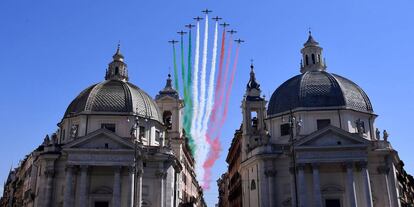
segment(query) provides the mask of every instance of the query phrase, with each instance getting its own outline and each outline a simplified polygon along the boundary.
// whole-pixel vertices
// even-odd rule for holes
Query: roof
[[[373,109],[370,100],[364,91],[355,83],[341,76],[323,71],[308,71],[304,73],[293,77],[282,84],[274,91],[269,102],[267,114],[270,116],[298,108],[330,107],[350,109],[358,111],[372,113]]]
[[[132,113],[162,122],[161,120],[159,109],[153,99],[145,92],[133,84],[125,81],[110,79],[91,86],[82,91],[69,105],[65,113],[64,118],[74,115],[85,113],[89,114],[106,112],[117,113]]]

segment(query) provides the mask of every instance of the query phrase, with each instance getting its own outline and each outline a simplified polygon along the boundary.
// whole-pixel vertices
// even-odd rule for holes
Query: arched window
[[[254,179],[252,180],[251,181],[251,187],[250,185],[251,190],[256,190],[256,183]]]
[[[315,64],[316,64],[316,61],[315,56],[316,55],[312,54],[312,63]]]
[[[163,114],[163,121],[168,130],[171,130],[172,128],[172,113],[169,111],[164,111]]]
[[[119,68],[117,66],[115,69],[115,75],[118,75],[119,73]]]
[[[320,63],[321,62],[320,55],[319,53],[318,55],[318,62]]]
[[[306,55],[305,58],[305,64],[308,65],[309,65],[308,55]]]

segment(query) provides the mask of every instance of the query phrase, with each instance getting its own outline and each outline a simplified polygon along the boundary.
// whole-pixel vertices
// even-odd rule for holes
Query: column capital
[[[55,170],[53,169],[46,169],[44,172],[45,176],[48,177],[54,177],[55,173]]]
[[[158,179],[159,178],[165,179],[167,177],[167,173],[166,172],[161,170],[157,170],[155,173],[155,175]]]
[[[122,166],[115,166],[113,167],[114,171],[114,172],[119,173],[120,173]]]
[[[380,166],[378,168],[377,167],[378,173],[382,174],[386,174],[387,175],[389,173],[390,169],[388,166]]]
[[[360,161],[358,164],[360,168],[365,169],[363,168],[367,168],[367,163],[368,165],[367,161]]]
[[[81,171],[85,171],[88,170],[89,166],[90,165],[80,165],[79,168]]]
[[[354,162],[350,161],[348,161],[344,163],[344,165],[347,169],[351,168],[352,170],[354,166]]]
[[[305,163],[298,163],[297,165],[297,169],[300,170],[304,170],[304,169],[306,165]]]
[[[73,171],[75,167],[75,166],[71,164],[68,164],[65,166],[65,170],[68,171]]]
[[[265,173],[266,177],[275,177],[277,173],[277,171],[273,169],[267,169],[269,170],[265,170],[264,175]]]
[[[321,163],[317,162],[313,162],[315,163],[311,163],[312,168],[317,168],[318,169],[320,167]]]

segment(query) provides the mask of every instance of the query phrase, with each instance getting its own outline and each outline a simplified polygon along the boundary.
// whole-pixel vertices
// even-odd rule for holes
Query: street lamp
[[[294,126],[297,124],[301,126],[302,122],[300,119],[298,123],[296,119],[296,118],[293,114],[292,109],[290,109],[289,119],[290,135],[290,141],[289,139],[291,153],[292,157],[292,161],[293,169],[294,180],[295,202],[295,206],[298,207],[298,198],[297,181],[297,177],[296,160],[294,144],[295,141],[293,133]]]

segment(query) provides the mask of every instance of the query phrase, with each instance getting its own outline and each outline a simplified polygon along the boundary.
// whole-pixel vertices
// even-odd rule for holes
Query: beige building
[[[403,175],[400,158],[388,140],[388,135],[385,130],[381,138],[379,130],[375,128],[376,115],[367,94],[357,85],[344,77],[328,72],[322,53],[322,49],[310,34],[302,50],[302,62],[300,68],[300,74],[289,79],[275,90],[268,103],[262,96],[260,86],[257,82],[252,65],[250,78],[242,104],[243,119],[241,161],[242,198],[244,207],[288,206],[353,207],[359,206],[370,207],[388,207],[413,206],[409,199],[402,197],[402,193],[410,196],[413,184],[411,175],[398,179]]]
[[[194,173],[194,162],[182,127],[183,103],[178,94],[171,86],[171,79],[168,78],[166,86],[157,96],[155,100],[138,87],[128,81],[127,66],[118,48],[106,71],[104,81],[86,88],[71,102],[58,126],[58,132],[44,139],[43,143],[22,161],[19,166],[10,172],[0,204],[5,207],[23,206],[44,207],[90,207],[151,206],[158,207],[205,206],[202,194]]]

